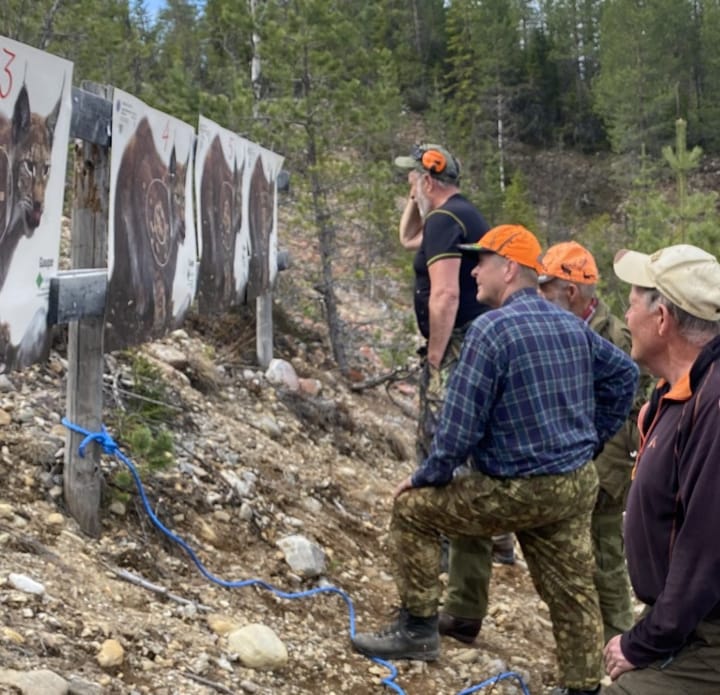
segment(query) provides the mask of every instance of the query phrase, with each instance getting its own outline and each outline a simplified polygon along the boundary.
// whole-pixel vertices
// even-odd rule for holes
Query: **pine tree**
[[[643,142],[653,154],[659,152],[661,143],[672,137],[672,124],[677,117],[687,117],[692,104],[691,96],[692,74],[692,45],[693,28],[690,0],[650,0],[640,3],[635,0],[607,0],[604,5],[601,22],[600,62],[601,70],[595,85],[595,94],[599,111],[606,121],[612,145],[616,152],[637,152]]]
[[[261,26],[254,27],[261,39],[265,95],[254,105],[257,118],[252,129],[254,139],[285,155],[288,167],[293,171],[298,212],[313,223],[317,235],[320,263],[315,286],[322,300],[334,357],[342,372],[349,368],[346,337],[337,299],[335,265],[344,259],[354,266],[358,265],[358,251],[344,234],[354,228],[353,222],[364,214],[364,227],[374,233],[373,225],[396,226],[388,194],[374,199],[379,207],[368,214],[368,201],[378,185],[390,189],[391,176],[390,157],[393,151],[393,123],[399,111],[399,100],[390,56],[386,49],[373,45],[371,38],[359,29],[370,25],[373,8],[360,6],[351,0],[297,0],[291,3],[267,0]],[[365,195],[365,210],[349,203],[361,200]]]

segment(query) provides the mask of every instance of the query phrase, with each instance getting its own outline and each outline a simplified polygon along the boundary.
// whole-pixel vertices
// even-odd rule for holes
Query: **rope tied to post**
[[[104,453],[111,455],[116,455],[119,451],[119,446],[110,435],[104,425],[101,425],[101,430],[98,432],[92,432],[70,422],[66,417],[61,420],[63,425],[75,433],[83,435],[84,438],[78,447],[78,452],[80,456],[84,458],[86,449],[89,444],[94,441],[100,445]]]

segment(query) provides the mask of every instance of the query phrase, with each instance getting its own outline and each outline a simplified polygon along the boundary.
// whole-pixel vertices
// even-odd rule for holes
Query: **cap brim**
[[[470,251],[480,253],[495,253],[493,250],[473,244],[458,244],[457,247],[458,248],[465,251]]]
[[[648,270],[650,262],[650,256],[639,252],[622,249],[616,254],[613,265],[614,271],[618,278],[627,283],[641,287],[648,288],[655,288],[655,283],[651,278]]]
[[[416,159],[408,156],[400,156],[395,158],[394,163],[396,167],[403,169],[413,169],[418,167],[419,163]]]

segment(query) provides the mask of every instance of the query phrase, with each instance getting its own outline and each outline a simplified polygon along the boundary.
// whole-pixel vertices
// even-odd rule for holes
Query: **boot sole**
[[[454,639],[464,644],[470,645],[474,644],[477,637],[477,635],[473,636],[468,636],[455,633],[451,632],[440,632],[441,635],[447,637]]]
[[[372,652],[371,650],[366,650],[353,643],[355,650],[361,654],[370,658],[377,658],[385,660],[393,660],[400,659],[405,660],[428,661],[435,661],[439,659],[440,653],[440,649],[429,651],[405,652],[385,655]]]

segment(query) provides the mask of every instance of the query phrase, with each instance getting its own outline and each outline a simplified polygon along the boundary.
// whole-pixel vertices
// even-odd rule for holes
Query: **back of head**
[[[564,280],[581,285],[594,285],[598,282],[599,274],[595,259],[587,249],[575,241],[568,241],[558,243],[548,248],[542,259],[542,272],[538,279],[540,284],[544,284],[556,279]]]

